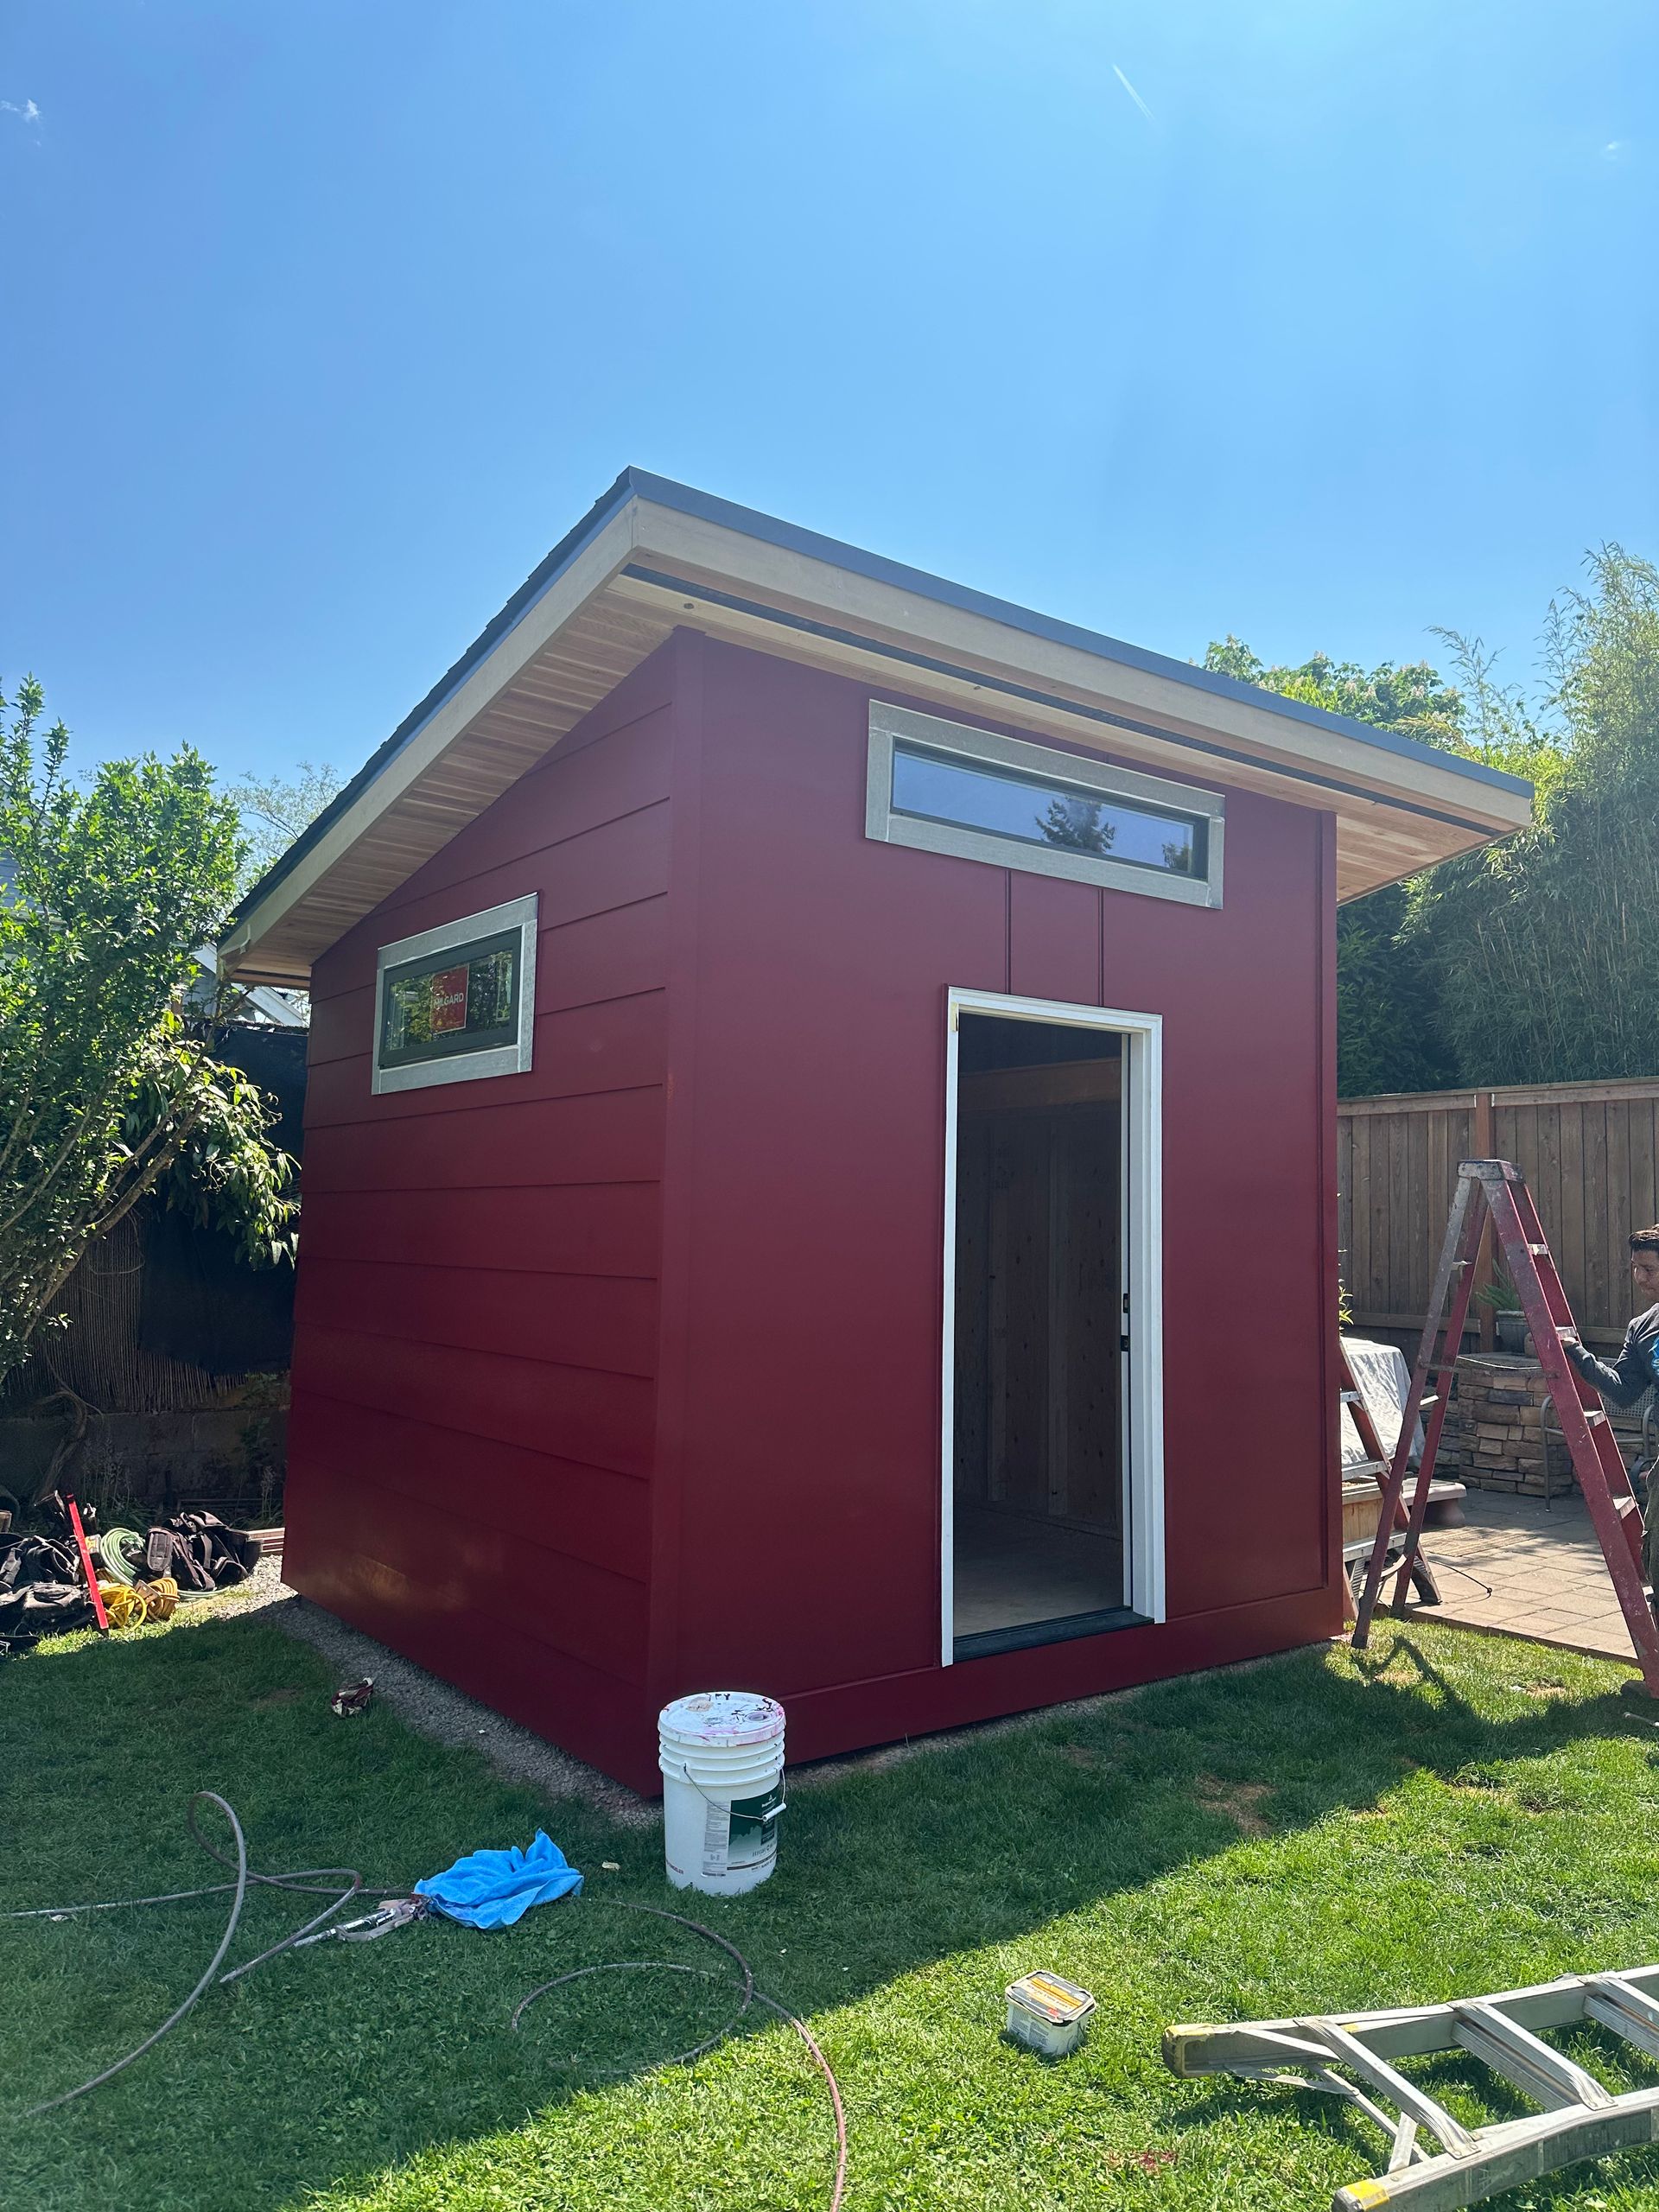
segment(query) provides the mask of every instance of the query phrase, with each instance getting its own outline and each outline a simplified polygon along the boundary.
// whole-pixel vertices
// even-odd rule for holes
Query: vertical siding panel
[[[1090,886],[1012,871],[1008,872],[1010,990],[1015,995],[1086,1005],[1101,1003],[1101,893]]]

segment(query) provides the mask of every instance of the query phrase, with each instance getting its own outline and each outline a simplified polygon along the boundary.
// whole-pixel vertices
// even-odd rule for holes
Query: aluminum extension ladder
[[[1163,2037],[1164,2062],[1179,2077],[1225,2074],[1334,2094],[1353,2104],[1390,2137],[1391,2151],[1384,2173],[1338,2189],[1332,2212],[1366,2212],[1382,2205],[1409,2205],[1414,2212],[1452,2212],[1571,2164],[1659,2140],[1659,2086],[1616,2094],[1542,2038],[1541,2031],[1591,2022],[1609,2029],[1649,2058],[1659,2058],[1659,1965],[1621,1974],[1573,1976],[1529,1988],[1434,2005],[1218,2025],[1173,2025]],[[1459,2049],[1467,2051],[1542,2110],[1522,2118],[1468,2129],[1390,2061]],[[1418,2139],[1432,2136],[1440,2148],[1431,2153]]]
[[[1559,1332],[1572,1322],[1570,1308],[1524,1178],[1514,1166],[1500,1159],[1460,1161],[1458,1186],[1440,1260],[1352,1637],[1354,1648],[1364,1649],[1387,1567],[1395,1513],[1405,1484],[1409,1446],[1420,1412],[1428,1416],[1391,1607],[1399,1614],[1416,1560],[1447,1400],[1469,1306],[1482,1226],[1479,1200],[1484,1200],[1510,1280],[1518,1294],[1559,1422],[1628,1627],[1647,1691],[1659,1699],[1659,1633],[1641,1575],[1643,1525],[1640,1510],[1606,1414],[1567,1360]],[[1432,1395],[1426,1389],[1432,1376],[1439,1387]]]

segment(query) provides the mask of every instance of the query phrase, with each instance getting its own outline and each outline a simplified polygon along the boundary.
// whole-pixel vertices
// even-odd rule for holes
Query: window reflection
[[[1111,795],[1098,795],[1053,782],[974,765],[900,745],[893,752],[892,803],[893,810],[1065,851],[1192,877],[1203,873],[1203,824],[1197,820],[1147,808]]]

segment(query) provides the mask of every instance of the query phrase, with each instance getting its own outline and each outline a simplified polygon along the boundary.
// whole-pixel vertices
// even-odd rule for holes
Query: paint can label
[[[729,1865],[733,1869],[751,1867],[767,1860],[776,1854],[776,1819],[784,1806],[781,1781],[762,1796],[733,1802],[730,1819]]]
[[[706,1801],[702,1872],[708,1877],[747,1870],[769,1862],[776,1853],[776,1821],[784,1806],[781,1780],[763,1796],[733,1801],[729,1808],[712,1800]]]

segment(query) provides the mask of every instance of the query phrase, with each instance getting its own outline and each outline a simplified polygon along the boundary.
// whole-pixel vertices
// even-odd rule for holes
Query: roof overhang
[[[684,626],[898,693],[1165,770],[1336,813],[1339,897],[1348,899],[1528,825],[1532,787],[1484,765],[1034,613],[632,468],[552,552],[456,664],[245,899],[220,949],[224,969],[246,981],[303,986],[314,960],[549,752],[676,627]]]

